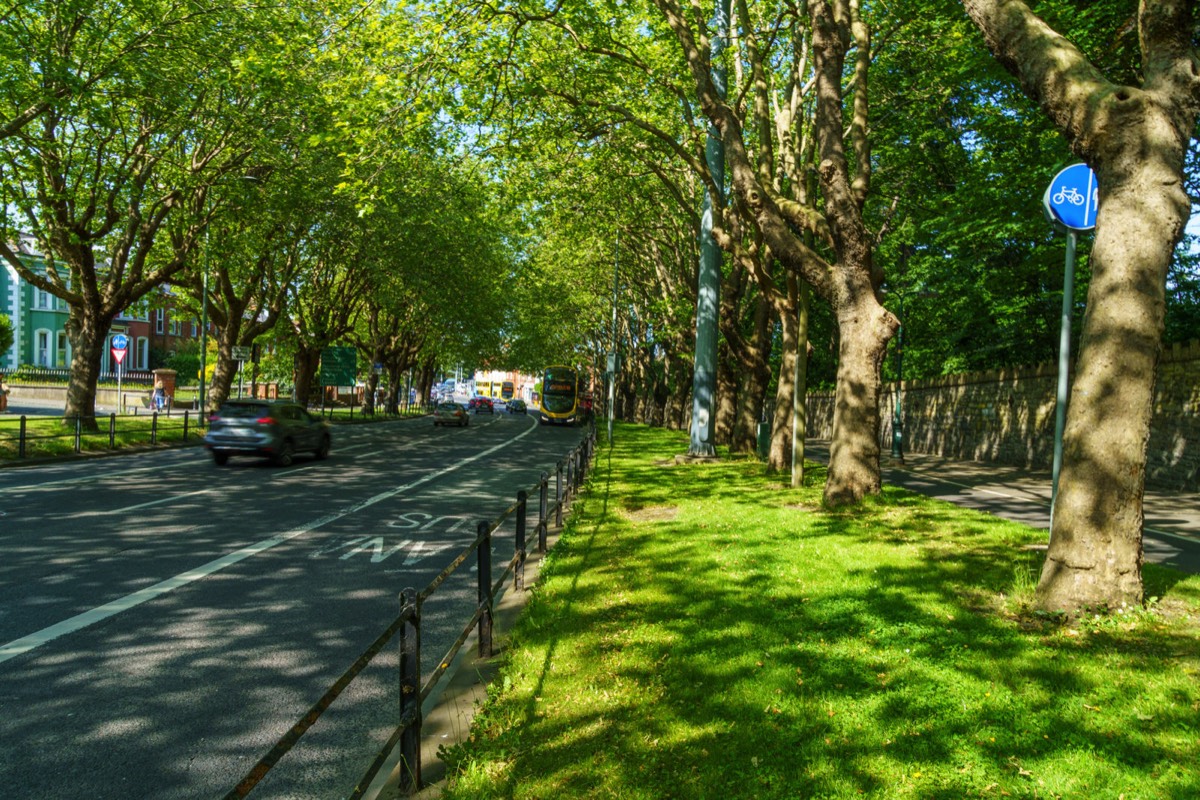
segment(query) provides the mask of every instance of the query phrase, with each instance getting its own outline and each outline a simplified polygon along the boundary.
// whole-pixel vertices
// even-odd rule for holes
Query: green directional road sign
[[[322,386],[354,386],[356,379],[356,351],[355,347],[334,346],[323,349],[320,364],[320,382]]]

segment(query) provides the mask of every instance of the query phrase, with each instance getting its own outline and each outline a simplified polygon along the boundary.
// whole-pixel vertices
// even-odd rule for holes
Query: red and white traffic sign
[[[113,347],[111,351],[114,359],[117,364],[120,365],[122,364],[127,351],[126,349],[120,349]]]

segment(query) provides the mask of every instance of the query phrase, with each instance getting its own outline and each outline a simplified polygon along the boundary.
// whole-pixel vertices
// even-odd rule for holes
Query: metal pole
[[[417,591],[412,588],[405,588],[400,595],[401,615],[407,617],[400,629],[400,718],[413,717],[411,721],[404,723],[404,729],[400,741],[400,787],[402,792],[411,792],[421,787],[420,738],[422,723],[420,708],[420,610],[417,604]]]
[[[514,588],[519,591],[524,591],[526,551],[527,504],[528,492],[522,489],[518,494],[516,517],[515,544],[517,563],[514,573]]]
[[[1074,265],[1076,254],[1077,237],[1075,231],[1068,229],[1066,252],[1058,366],[1058,374],[1056,404],[1056,427],[1055,431],[1052,476],[1051,528],[1053,529],[1054,514],[1063,457],[1063,438],[1068,397],[1068,386],[1070,355],[1071,314],[1073,306]]]
[[[493,628],[491,590],[491,547],[490,526],[487,520],[480,520],[476,526],[480,542],[477,549],[477,586],[478,608],[482,611],[478,626],[479,657],[488,658],[492,657],[492,634]]]
[[[892,436],[891,456],[903,463],[902,397],[903,365],[903,323],[897,328],[897,378],[895,386],[895,403],[892,423],[893,427]],[[900,309],[901,319],[903,319],[903,311],[902,304],[904,296],[900,295]]]
[[[608,396],[607,400],[608,410],[607,433],[610,448],[613,441],[613,434],[615,407],[615,378],[617,343],[618,270],[619,262],[619,229],[616,235],[616,244],[614,258],[613,297],[611,329],[611,346],[606,365],[606,369],[608,380]]]
[[[548,512],[548,486],[549,478],[547,472],[542,472],[539,485],[539,514],[538,537],[538,546],[539,552],[545,553],[547,546]]]
[[[202,303],[199,393],[197,400],[197,407],[203,421],[207,405],[206,399],[207,341],[207,327],[208,319],[207,308],[209,261],[209,239],[208,228],[206,223],[205,233],[204,256],[202,266]]]

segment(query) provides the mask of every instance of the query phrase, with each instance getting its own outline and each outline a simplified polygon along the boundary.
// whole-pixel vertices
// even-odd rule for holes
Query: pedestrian
[[[0,372],[0,413],[7,413],[8,409],[8,388],[5,382],[5,377],[4,373]]]
[[[153,403],[156,410],[161,412],[165,405],[165,389],[163,381],[161,377],[156,377],[153,390]]]

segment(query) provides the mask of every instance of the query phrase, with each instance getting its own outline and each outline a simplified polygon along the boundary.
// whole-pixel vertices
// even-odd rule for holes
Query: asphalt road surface
[[[222,798],[397,616],[398,594],[406,585],[420,589],[474,538],[478,519],[494,519],[578,443],[582,430],[539,427],[531,416],[473,416],[469,428],[434,428],[429,419],[335,428],[334,452],[326,462],[300,459],[291,468],[274,468],[257,459],[237,458],[219,469],[199,447],[0,470],[0,789],[4,796],[27,798]],[[348,793],[394,728],[397,715],[397,647],[393,641],[250,796],[254,798],[342,797]],[[430,669],[473,613],[475,570],[462,569],[423,609],[423,670]],[[493,551],[496,576],[513,550],[509,526]]]

